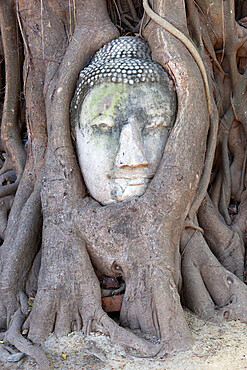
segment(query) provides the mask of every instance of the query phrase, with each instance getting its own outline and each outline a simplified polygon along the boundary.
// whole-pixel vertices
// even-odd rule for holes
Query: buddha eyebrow
[[[115,118],[114,118],[111,116],[109,116],[101,114],[102,115],[98,115],[88,122],[88,125],[91,126],[105,126],[114,127],[116,125]]]

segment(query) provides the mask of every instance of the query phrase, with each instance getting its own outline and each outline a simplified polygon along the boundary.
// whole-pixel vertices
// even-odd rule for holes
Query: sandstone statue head
[[[76,143],[76,148],[79,162],[86,185],[91,196],[99,202],[104,205],[129,199],[143,194],[158,168],[170,130],[174,123],[176,111],[176,95],[173,83],[166,71],[159,64],[152,61],[147,43],[139,38],[129,37],[121,37],[111,42],[98,51],[88,65],[81,72],[76,91],[72,103],[72,130]]]

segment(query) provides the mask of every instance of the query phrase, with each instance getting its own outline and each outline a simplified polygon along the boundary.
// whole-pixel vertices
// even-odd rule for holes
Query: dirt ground
[[[174,355],[170,355],[162,359],[158,359],[135,358],[126,353],[123,347],[116,344],[112,343],[108,337],[100,333],[93,333],[89,336],[85,337],[79,332],[71,333],[67,336],[58,339],[55,335],[51,335],[45,342],[43,347],[51,362],[53,369],[123,369],[127,370],[132,369],[218,369],[247,369],[247,325],[239,322],[227,322],[220,324],[205,321],[186,310],[186,318],[192,332],[195,342],[193,348],[189,351]],[[8,369],[39,369],[33,360],[24,358],[18,365],[13,363]],[[8,367],[0,367],[4,369]]]

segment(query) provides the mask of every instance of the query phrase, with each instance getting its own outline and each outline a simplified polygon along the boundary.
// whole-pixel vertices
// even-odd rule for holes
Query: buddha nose
[[[143,145],[140,133],[135,124],[131,122],[123,126],[121,133],[119,142],[120,142],[119,150],[116,157],[115,164],[118,168],[122,168],[129,167],[133,168],[140,167],[148,167],[148,162],[145,156]]]

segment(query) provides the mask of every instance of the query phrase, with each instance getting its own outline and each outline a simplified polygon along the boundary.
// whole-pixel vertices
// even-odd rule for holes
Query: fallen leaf
[[[33,307],[34,302],[35,298],[33,297],[29,297],[28,300],[28,305],[31,307]]]
[[[67,355],[66,351],[64,354],[63,352],[61,356],[65,361],[67,356]]]

